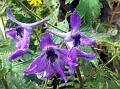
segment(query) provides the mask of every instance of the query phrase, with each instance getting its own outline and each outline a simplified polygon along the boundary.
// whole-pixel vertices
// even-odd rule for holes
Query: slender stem
[[[104,65],[100,68],[93,74],[88,78],[94,77],[100,70],[101,72],[102,67],[103,68],[113,61],[116,56],[115,54],[111,59],[112,60],[110,60]]]
[[[96,50],[101,51],[103,50],[101,49],[91,47],[94,52],[96,53],[98,61],[99,59],[102,64],[103,64],[103,62],[98,53]]]
[[[7,82],[5,78],[5,76],[3,76],[2,81],[3,84],[5,89],[9,89]]]
[[[34,33],[40,45],[40,40],[38,35],[36,31],[34,29]]]
[[[23,9],[24,9],[31,15],[39,19],[43,19],[38,16],[27,7],[20,1],[22,0],[15,0],[19,5],[23,7]],[[66,32],[57,27],[47,22],[46,24],[56,29],[57,29],[62,32]]]
[[[47,85],[48,79],[46,79],[45,82],[43,89],[46,89]]]
[[[6,40],[5,28],[5,26],[4,21],[2,16],[0,17],[2,22],[3,28],[3,35]]]
[[[4,8],[7,1],[5,0],[0,9],[1,12],[3,8]],[[0,14],[1,14],[1,13],[0,12]]]
[[[79,67],[79,65],[76,70],[78,79],[80,85],[80,89],[84,89],[83,88],[84,83],[82,78],[81,75]]]
[[[96,27],[96,32],[100,26],[100,23],[98,23]]]

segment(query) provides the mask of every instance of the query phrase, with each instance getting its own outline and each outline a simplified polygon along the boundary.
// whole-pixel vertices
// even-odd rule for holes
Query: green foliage
[[[100,4],[99,0],[86,0],[88,1],[84,0],[80,0],[79,4],[76,9],[78,13],[79,13],[81,17],[84,17],[85,23],[90,23],[97,18],[100,14],[101,2]]]
[[[119,32],[119,27],[118,29],[115,25],[115,28],[111,26],[110,28],[107,28],[105,23],[100,22],[101,18],[98,18],[101,13],[102,4],[100,1],[102,0],[79,0],[79,5],[75,8],[79,14],[83,17],[83,22],[81,27],[80,30],[81,31],[91,39],[95,39],[97,41],[97,45],[93,47],[81,47],[81,50],[84,50],[85,52],[92,53],[96,53],[97,57],[93,60],[87,61],[81,58],[79,58],[81,76],[83,80],[83,88],[86,89],[120,89],[120,57],[120,40],[118,39],[114,39],[114,38]],[[11,23],[7,18],[6,20],[5,11],[6,7],[10,7],[12,11],[14,16],[20,21],[25,22],[29,22],[29,23],[37,21],[39,19],[35,16],[31,15],[31,13],[28,13],[26,9],[21,6],[17,3],[15,2],[18,0],[3,0],[1,1],[0,2],[0,15],[3,19],[3,23],[0,19],[0,89],[5,89],[3,88],[9,86],[9,89],[43,89],[45,83],[45,79],[35,79],[36,77],[35,75],[31,77],[27,76],[28,77],[24,76],[23,72],[30,64],[34,59],[40,55],[41,55],[41,51],[39,49],[39,43],[34,33],[32,34],[29,52],[25,55],[17,59],[12,63],[8,62],[8,57],[11,52],[15,50],[15,41],[12,40],[7,37],[7,40],[6,38],[4,26],[6,28],[14,27],[17,25],[13,23]],[[56,27],[62,30],[63,31],[68,32],[69,30],[69,25],[68,18],[67,18],[71,13],[71,11],[65,12],[67,13],[64,20],[60,22],[58,20],[58,16],[61,9],[60,10],[60,5],[59,0],[43,0],[44,4],[40,7],[32,7],[28,5],[27,0],[19,0],[23,2],[25,6],[26,6],[32,11],[39,17],[42,18],[46,18],[44,17],[50,18],[49,24],[52,24],[53,26],[46,24],[43,26],[36,28],[35,30],[38,35],[39,38],[41,39],[46,32],[45,29],[51,28],[50,29],[57,32],[62,32],[54,27]],[[45,89],[53,89],[54,84],[51,84],[55,81],[58,89],[79,89],[79,83],[76,74],[72,76],[68,72],[68,67],[66,67],[66,69],[65,73],[67,76],[69,80],[66,84],[57,75],[56,79],[56,82],[54,77],[47,82],[47,85]],[[63,39],[62,39],[58,37],[54,36],[53,39],[55,43],[60,44],[60,46],[65,47],[63,43]],[[63,5],[64,10],[69,5],[76,0],[65,0],[65,4],[67,4],[67,5]],[[102,58],[100,53],[105,53],[107,56],[107,60],[103,60],[105,57]],[[40,30],[46,27],[44,30],[43,32]],[[99,48],[101,47],[105,47],[107,49]],[[109,31],[106,31],[106,27],[107,29]],[[112,61],[108,61],[112,59]],[[118,1],[120,0],[115,0]],[[103,62],[106,61],[105,63]]]
[[[9,76],[8,79],[9,77],[8,85],[9,83],[9,88],[12,89],[40,89],[41,87],[33,82],[31,81],[27,81],[23,78],[17,74],[13,72],[9,73],[10,78]]]

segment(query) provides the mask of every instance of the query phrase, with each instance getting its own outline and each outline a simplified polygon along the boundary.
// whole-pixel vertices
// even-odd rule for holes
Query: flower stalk
[[[5,26],[4,21],[2,16],[0,17],[2,22],[3,28],[3,35],[6,40],[5,28]]]
[[[80,89],[84,89],[83,88],[84,83],[82,78],[81,75],[79,66],[77,66],[76,70],[79,83],[79,85]]]
[[[4,86],[5,89],[9,89],[7,82],[5,78],[5,76],[2,77],[2,82]]]
[[[89,77],[93,77],[104,68],[115,59],[116,55],[114,55],[107,63],[100,68],[93,74]]]
[[[46,79],[45,82],[43,89],[46,89],[48,81],[48,79]]]
[[[33,31],[40,45],[40,40],[38,35],[36,31],[35,30]]]

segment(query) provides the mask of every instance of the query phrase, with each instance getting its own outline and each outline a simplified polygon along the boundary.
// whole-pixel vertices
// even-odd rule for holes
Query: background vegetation
[[[82,87],[81,89],[120,89],[120,0],[43,0],[43,3],[39,5],[33,6],[35,5],[30,5],[28,1],[26,0],[0,0],[0,89],[55,89],[79,89],[79,86],[83,86]],[[79,85],[78,78],[70,75],[66,72],[67,75],[69,79],[68,83],[64,83],[64,81],[60,79],[60,77],[56,75],[55,77],[50,80],[43,79],[39,79],[34,75],[24,76],[23,74],[23,70],[27,68],[30,63],[34,60],[34,58],[40,55],[39,44],[37,40],[36,36],[34,33],[32,36],[29,52],[28,53],[12,63],[11,64],[8,60],[8,56],[15,48],[15,42],[7,37],[5,33],[5,28],[15,27],[16,25],[12,23],[6,18],[5,11],[6,7],[12,8],[11,9],[14,15],[19,21],[24,22],[34,22],[46,17],[50,18],[50,20],[48,24],[42,26],[35,29],[36,32],[40,39],[41,39],[43,35],[47,28],[52,28],[53,30],[61,32],[61,31],[68,32],[69,30],[69,17],[72,11],[76,10],[80,15],[83,19],[82,25],[80,31],[83,32],[90,37],[97,40],[97,45],[91,48],[89,48],[85,47],[84,50],[90,52],[95,52],[97,55],[96,59],[95,59],[91,61],[80,60],[80,71],[82,80],[81,81],[81,85]],[[54,41],[57,43],[61,43],[62,41],[63,40],[57,37],[54,37]]]

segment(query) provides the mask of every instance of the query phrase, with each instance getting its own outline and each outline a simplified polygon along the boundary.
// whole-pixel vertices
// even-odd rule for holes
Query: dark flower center
[[[55,62],[55,61],[58,57],[57,53],[56,55],[54,49],[51,47],[50,46],[47,50],[46,55],[47,53],[47,59],[51,61],[52,63]]]
[[[16,30],[17,32],[17,36],[20,36],[22,39],[23,35],[23,29],[20,27],[19,26]]]
[[[80,44],[80,40],[81,36],[79,34],[74,36],[73,35],[74,43],[74,47],[81,45]]]

